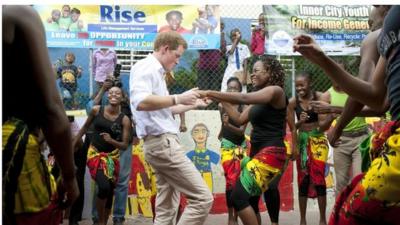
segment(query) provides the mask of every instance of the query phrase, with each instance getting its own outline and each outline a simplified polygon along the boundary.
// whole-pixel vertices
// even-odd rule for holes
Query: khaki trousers
[[[188,204],[185,209],[177,225],[202,225],[207,217],[213,202],[213,197],[207,185],[199,172],[191,161],[187,158],[185,150],[180,144],[177,135],[168,133],[157,136],[146,136],[144,139],[144,150],[145,158],[155,171],[157,187],[156,206],[155,205],[156,217],[154,223],[156,225],[172,225],[175,220],[177,210],[179,205],[180,193],[184,194],[188,200]]]
[[[362,162],[360,150],[358,148],[359,144],[367,137],[368,137],[368,133],[365,133],[358,136],[351,137],[342,135],[340,138],[341,139],[341,143],[338,147],[334,148],[334,165],[336,181],[336,195],[338,195],[350,182],[352,178],[361,173],[361,162]],[[352,170],[350,174],[350,169]]]

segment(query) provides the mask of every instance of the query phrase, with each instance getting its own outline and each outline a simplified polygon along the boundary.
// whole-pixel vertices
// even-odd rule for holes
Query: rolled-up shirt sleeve
[[[130,81],[130,87],[131,105],[133,110],[137,110],[137,107],[147,96],[152,95],[152,75],[150,74],[145,74],[141,73],[143,74],[131,74],[132,79]]]

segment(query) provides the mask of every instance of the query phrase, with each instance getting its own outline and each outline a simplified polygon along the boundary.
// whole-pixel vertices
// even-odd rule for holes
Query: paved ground
[[[281,225],[299,225],[300,220],[297,195],[298,195],[296,188],[294,190],[294,210],[286,212],[282,211],[280,212],[279,223]],[[308,225],[319,225],[319,216],[318,205],[316,199],[309,199],[307,207],[307,219]],[[228,216],[227,214],[210,214],[207,219],[204,225],[226,225]],[[152,219],[148,218],[145,218],[141,216],[139,216],[132,218],[127,218],[124,225],[152,225]],[[334,196],[333,189],[329,189],[327,192],[327,205],[326,216],[328,220],[334,201]],[[267,212],[262,212],[261,215],[262,221],[262,225],[271,225],[270,220]],[[84,211],[84,216],[90,217],[90,213],[91,205],[87,205]],[[92,220],[84,220],[79,223],[81,225],[92,225]],[[85,196],[90,196],[90,191],[88,188],[85,193]],[[107,225],[113,225],[111,217]],[[68,221],[64,219],[64,223],[61,225],[68,225]],[[294,179],[294,186],[297,187],[297,179]],[[295,172],[294,177],[297,176]]]
[[[280,225],[295,225],[299,224],[299,213],[297,209],[296,211],[282,212],[280,214]],[[215,214],[213,215],[209,215],[204,225],[225,225],[227,220],[227,214]],[[130,218],[125,221],[125,225],[151,225],[153,220],[139,216],[134,218]],[[319,223],[319,212],[313,209],[307,212],[307,220],[308,224],[315,225]],[[269,217],[267,212],[262,212],[262,225],[271,225]],[[92,225],[91,220],[85,220],[78,223],[81,225]],[[69,225],[65,219],[63,225]],[[112,225],[112,222],[110,218],[108,225]],[[330,215],[327,213],[327,217]]]

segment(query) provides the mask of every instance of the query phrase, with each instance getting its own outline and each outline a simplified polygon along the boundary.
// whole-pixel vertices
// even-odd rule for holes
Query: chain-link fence
[[[247,6],[237,5],[233,6],[221,5],[221,48],[212,50],[187,50],[182,57],[179,64],[174,71],[174,81],[169,86],[171,94],[181,93],[197,86],[201,89],[218,90],[226,83],[226,78],[237,75],[236,71],[248,70],[248,77],[256,54],[260,54],[255,42],[264,46],[263,42],[252,36],[258,31],[262,24],[258,16],[263,12],[262,5],[256,6]],[[92,49],[70,49],[56,50],[50,50],[58,80],[58,84],[63,101],[67,110],[84,109],[90,98],[97,89],[96,83],[92,77],[91,62]],[[288,96],[293,96],[294,88],[294,76],[301,71],[306,71],[312,74],[313,84],[313,90],[325,92],[331,85],[329,79],[324,75],[322,70],[300,56],[275,56],[281,63],[285,69],[286,76],[285,89]],[[128,92],[129,82],[129,73],[131,66],[151,52],[147,51],[121,50],[116,49],[118,61],[122,66],[121,75],[124,90]],[[354,74],[358,74],[358,57],[351,56],[335,57],[345,62],[347,70]],[[235,38],[230,36],[232,30],[240,32],[241,39],[235,50],[229,51]],[[75,59],[71,66],[67,62],[66,52],[70,52],[75,55]],[[217,109],[217,104],[212,104],[206,109]],[[244,62],[247,57],[248,65],[244,69]],[[247,82],[248,91],[251,91],[251,85]],[[269,41],[268,36],[265,41]]]
[[[312,89],[316,91],[324,92],[328,90],[332,85],[330,80],[324,73],[321,68],[305,59],[301,56],[282,56],[278,58],[285,69],[286,74],[286,78],[285,89],[288,96],[294,96],[294,80],[297,74],[302,72],[306,72],[311,75],[312,83]],[[345,69],[354,75],[358,75],[359,60],[359,56],[337,56],[332,58],[337,62],[343,65]]]
[[[201,56],[192,58],[190,69],[179,68],[175,72],[175,82],[170,87],[170,91],[173,93],[181,93],[194,87],[199,87],[200,89],[217,90],[221,90],[222,79],[226,70],[227,64],[226,56],[221,56],[217,62],[206,59],[204,64],[198,62],[202,60]],[[294,93],[294,80],[297,74],[304,71],[311,74],[312,82],[312,89],[316,91],[324,92],[328,90],[332,85],[329,79],[320,68],[300,56],[272,56],[278,59],[285,70],[285,91],[288,97],[292,97]],[[359,57],[357,56],[338,56],[333,57],[336,61],[342,63],[347,71],[354,75],[358,75]],[[251,74],[252,66],[257,57],[252,55],[248,60],[248,76]],[[215,54],[215,50],[202,50],[202,54]],[[247,83],[247,90],[252,92],[251,84]],[[216,105],[212,105],[206,109],[216,109]],[[198,65],[205,65],[202,67]],[[209,65],[208,62],[212,62]]]
[[[186,51],[181,63],[175,71],[175,81],[170,87],[171,93],[180,93],[194,87],[199,87],[200,89],[221,90],[224,75],[233,76],[234,72],[228,70],[229,64],[235,64],[235,53],[229,54],[228,51],[233,42],[230,36],[231,30],[238,29],[241,33],[241,40],[242,48],[247,48],[250,52],[250,56],[247,60],[248,62],[247,69],[249,77],[252,68],[252,64],[256,58],[257,52],[257,47],[253,45],[257,38],[252,38],[260,23],[258,19],[262,10],[262,6],[252,8],[249,6],[223,6],[221,8],[222,14],[221,21],[224,25],[221,31],[221,48],[217,50]],[[284,68],[286,76],[285,83],[285,91],[290,98],[294,93],[294,79],[297,74],[303,71],[310,73],[312,78],[312,90],[324,92],[332,85],[329,79],[320,68],[300,56],[273,56],[278,59]],[[359,57],[355,56],[337,56],[333,59],[343,63],[347,71],[354,75],[358,74]],[[222,15],[239,15],[237,18],[233,17],[225,17]],[[212,105],[206,109],[216,109],[216,105]],[[251,91],[251,85],[248,81],[247,90]],[[243,70],[243,67],[238,67],[238,70]],[[269,41],[268,36],[265,41]],[[239,59],[241,64],[243,59]]]

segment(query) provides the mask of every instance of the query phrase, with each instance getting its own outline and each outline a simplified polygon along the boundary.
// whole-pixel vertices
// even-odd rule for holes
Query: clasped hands
[[[205,91],[199,90],[198,88],[194,88],[192,89],[182,93],[175,96],[175,103],[178,104],[189,105],[193,105],[197,108],[204,108],[208,106],[208,105],[212,103],[212,100],[206,96]]]

